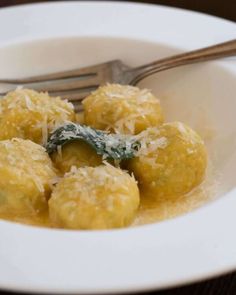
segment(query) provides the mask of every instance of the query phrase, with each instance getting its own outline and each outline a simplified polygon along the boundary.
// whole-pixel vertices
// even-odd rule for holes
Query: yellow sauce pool
[[[184,214],[196,209],[213,199],[216,191],[217,185],[215,181],[214,174],[209,167],[207,174],[206,180],[198,187],[191,192],[185,195],[179,197],[173,200],[167,198],[160,201],[154,200],[153,196],[141,194],[141,202],[139,210],[135,219],[131,226],[135,226],[158,222],[176,217]],[[44,227],[52,228],[53,226],[50,222],[49,217],[47,212],[43,214],[35,216],[17,216],[10,213],[11,212],[2,214],[0,210],[0,218],[3,219],[25,224],[37,226]]]

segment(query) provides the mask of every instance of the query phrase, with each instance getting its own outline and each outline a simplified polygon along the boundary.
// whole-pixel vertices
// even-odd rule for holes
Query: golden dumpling
[[[27,214],[34,214],[44,210],[47,208],[47,199],[49,198],[51,191],[51,185],[53,180],[56,176],[56,172],[48,155],[43,147],[30,141],[17,138],[10,140],[0,141],[0,212],[20,214],[22,213]]]
[[[58,151],[53,153],[51,157],[53,162],[60,172],[65,173],[65,172],[69,172],[72,166],[74,166],[78,168],[81,167],[89,166],[94,167],[99,165],[102,164],[102,157],[98,155],[97,154],[95,150],[86,143],[81,140],[76,140],[71,142],[70,142],[61,147]]]
[[[0,100],[0,140],[10,139],[16,137],[28,139],[40,144],[46,143],[49,131],[50,132],[57,126],[61,124],[65,121],[75,121],[75,116],[74,109],[72,104],[63,100],[58,97],[51,97],[46,93],[39,93],[33,90],[23,89],[19,89],[12,92],[10,92]]]
[[[131,159],[128,163],[128,168],[135,176],[139,183],[141,189],[145,192],[150,192],[158,198],[160,197],[169,196],[175,197],[188,192],[203,181],[207,163],[207,155],[205,146],[203,140],[189,127],[179,122],[175,122],[173,123],[167,123],[162,125],[157,128],[150,128],[137,135],[141,142],[141,148],[135,158]]]
[[[84,120],[85,124],[98,129],[104,130],[108,130],[113,132],[129,134],[137,134],[151,126],[157,126],[163,122],[163,113],[158,99],[149,91],[145,89],[141,90],[139,88],[131,86],[125,86],[117,84],[108,84],[105,86],[100,87],[89,96],[83,100],[84,112]]]
[[[135,179],[125,172],[108,164],[95,167],[87,167],[76,169],[65,176],[56,186],[49,201],[49,206],[50,218],[55,226],[73,229],[107,229],[123,227],[131,223],[139,206],[139,191]]]

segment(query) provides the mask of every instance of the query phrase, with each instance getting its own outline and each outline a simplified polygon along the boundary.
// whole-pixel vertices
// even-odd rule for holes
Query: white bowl
[[[9,290],[54,293],[98,293],[125,292],[158,289],[191,282],[226,272],[236,268],[236,238],[234,231],[236,220],[236,177],[236,138],[235,112],[236,108],[236,64],[235,57],[227,60],[184,67],[155,75],[143,81],[140,85],[150,88],[160,97],[168,120],[182,120],[196,129],[206,138],[210,158],[214,168],[215,200],[195,211],[174,219],[148,225],[120,230],[100,231],[72,231],[37,228],[4,221],[0,221],[0,288]],[[166,7],[126,3],[92,2],[66,3],[60,2],[1,9],[0,14],[0,78],[24,76],[80,67],[117,58],[132,66],[139,65],[184,50],[189,50],[236,38],[236,25],[230,22],[201,14]]]

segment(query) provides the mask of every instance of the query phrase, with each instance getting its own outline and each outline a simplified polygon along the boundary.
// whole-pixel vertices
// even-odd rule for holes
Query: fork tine
[[[71,78],[79,76],[82,78],[83,77],[87,77],[96,75],[97,71],[89,71],[90,68],[84,68],[86,69],[75,70],[50,74],[37,76],[27,78],[17,79],[0,79],[0,83],[10,83],[21,84],[38,82],[42,82],[55,80],[67,78]]]
[[[73,103],[76,102],[80,102],[93,91],[97,88],[95,87],[87,87],[89,88],[79,89],[71,90],[60,92],[49,92],[50,95],[56,97],[56,96],[60,96],[62,99],[66,99]]]
[[[86,90],[82,91],[68,91],[66,94],[65,92],[61,93],[53,93],[54,96],[55,94],[63,99],[65,99],[71,102],[74,106],[75,112],[79,112],[83,111],[83,107],[82,103],[81,103],[84,98],[88,96],[91,92],[92,91],[96,89],[94,88],[92,89],[89,90],[91,91]]]
[[[98,87],[99,83],[100,85],[100,80],[99,76],[89,76],[91,77],[83,78],[79,78],[59,79],[57,80],[44,82],[26,83],[22,85],[24,88],[33,89],[37,91],[46,91],[51,93],[67,91],[82,89],[89,87],[89,88],[93,88]],[[0,95],[4,95],[8,92],[16,89],[18,85],[16,84],[10,83],[12,84],[3,83],[5,84],[0,85]]]
[[[81,78],[85,78],[89,76],[93,76],[97,74],[100,70],[108,65],[108,64],[114,62],[112,61],[110,62],[102,63],[97,65],[85,67],[78,69],[61,72],[43,75],[33,77],[18,79],[0,79],[0,83],[8,83],[21,84],[38,82],[42,82],[55,80],[67,78],[72,78],[80,76]]]
[[[78,113],[83,111],[83,105],[80,103],[73,103],[75,112]]]
[[[90,87],[82,89],[76,89],[69,91],[71,90],[66,91],[56,92],[49,92],[49,95],[53,97],[58,97],[58,96],[62,98],[62,99],[66,99],[71,102],[79,102],[81,101],[93,91],[98,87],[96,86],[94,87]],[[7,93],[7,92],[5,93],[0,93],[0,98],[5,96]]]

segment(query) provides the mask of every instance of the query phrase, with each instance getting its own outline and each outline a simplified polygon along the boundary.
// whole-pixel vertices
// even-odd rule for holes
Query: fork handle
[[[224,57],[227,57],[236,55],[236,39],[230,41],[222,43],[212,46],[197,50],[192,51],[185,53],[166,58],[132,69],[128,70],[127,73],[130,78],[130,84],[135,85],[141,80],[150,75],[164,70],[184,65],[190,64],[212,60]]]

